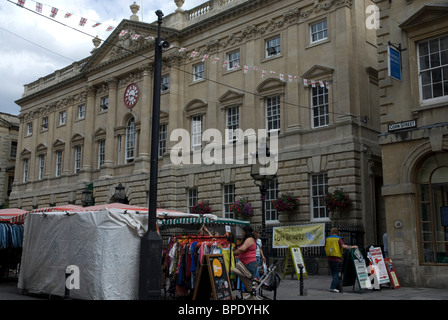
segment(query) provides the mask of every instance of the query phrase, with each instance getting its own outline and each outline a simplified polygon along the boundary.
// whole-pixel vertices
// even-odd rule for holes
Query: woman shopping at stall
[[[252,289],[254,288],[252,281],[256,275],[257,266],[256,249],[256,243],[254,234],[253,229],[249,226],[244,226],[242,230],[242,234],[243,238],[242,244],[234,251],[234,256],[236,256],[239,261],[235,264],[235,268],[231,272],[239,277],[238,278],[244,286],[242,290],[249,293],[254,293]]]
[[[243,239],[243,243],[234,251],[234,255],[237,256],[238,260],[243,264],[253,277],[256,275],[257,266],[256,249],[257,248],[253,229],[249,226],[244,226],[242,230]]]

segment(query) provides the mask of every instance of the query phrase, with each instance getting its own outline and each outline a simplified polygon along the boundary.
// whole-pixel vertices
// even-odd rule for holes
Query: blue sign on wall
[[[401,81],[401,55],[400,51],[390,46],[388,48],[388,58],[389,76],[390,76],[395,79]]]

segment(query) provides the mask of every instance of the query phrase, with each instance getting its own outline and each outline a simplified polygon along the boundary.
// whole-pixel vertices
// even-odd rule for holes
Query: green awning
[[[160,219],[158,220],[159,224],[163,226],[189,224],[212,224],[235,225],[250,225],[249,221],[233,219],[225,218],[218,218],[215,220],[209,219],[204,217],[200,217],[194,218],[190,217],[188,218],[166,219]]]

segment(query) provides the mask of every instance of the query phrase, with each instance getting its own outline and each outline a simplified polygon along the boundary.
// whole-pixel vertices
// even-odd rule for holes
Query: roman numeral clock
[[[134,107],[138,100],[139,96],[139,89],[137,85],[138,84],[132,83],[126,89],[124,93],[124,102],[127,108],[131,108]]]

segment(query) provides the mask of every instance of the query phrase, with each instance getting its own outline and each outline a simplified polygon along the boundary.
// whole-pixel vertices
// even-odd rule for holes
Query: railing
[[[188,19],[191,20],[195,19],[209,12],[213,9],[213,5],[212,0],[190,10],[189,11]]]
[[[229,7],[237,2],[245,2],[241,0],[211,0],[209,1],[189,10],[188,11],[188,20],[193,20],[201,17],[213,11],[214,14],[218,14],[221,10],[225,10]]]
[[[58,70],[51,74],[45,76],[31,83],[24,86],[25,88],[24,96],[28,95],[35,92],[43,89],[47,87],[55,84],[68,78],[75,76],[79,74],[81,69],[87,62],[89,58],[85,58],[82,60],[74,63],[60,70]]]
[[[221,6],[229,4],[235,1],[236,0],[219,0],[219,5]]]

